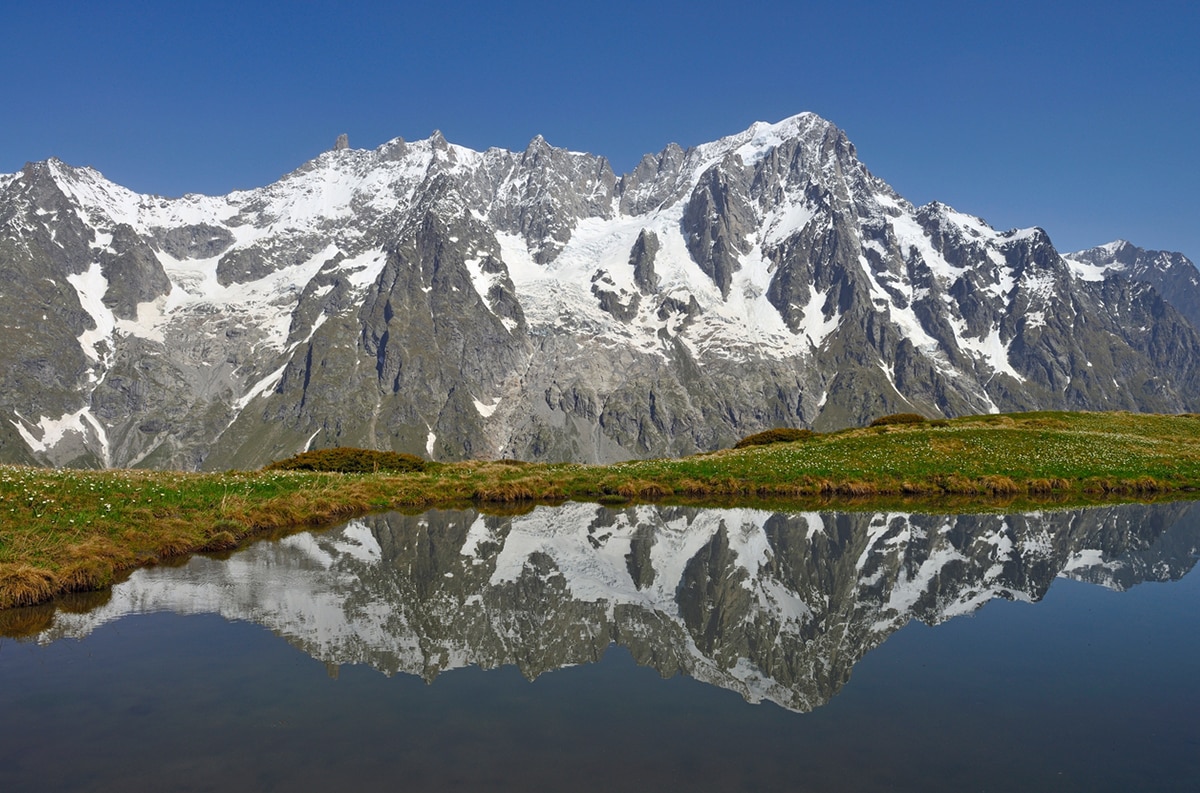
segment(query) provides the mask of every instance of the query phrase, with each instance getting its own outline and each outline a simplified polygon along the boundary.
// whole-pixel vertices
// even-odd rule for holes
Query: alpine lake
[[[1194,791],[1200,783],[1200,574],[1200,502],[958,515],[855,512],[777,512],[647,505],[616,508],[574,502],[504,517],[463,510],[376,514],[330,528],[259,541],[235,552],[138,570],[111,589],[5,613],[0,644],[0,791],[617,790],[766,791]]]

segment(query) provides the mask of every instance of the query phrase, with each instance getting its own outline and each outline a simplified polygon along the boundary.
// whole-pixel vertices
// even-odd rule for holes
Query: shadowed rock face
[[[50,160],[0,178],[0,310],[0,424],[0,460],[55,464],[206,468],[255,467],[312,446],[358,445],[450,459],[493,457],[599,462],[711,450],[772,426],[831,428],[860,424],[884,413],[918,411],[931,416],[1030,409],[1200,410],[1200,279],[1187,259],[1118,243],[1063,257],[1039,228],[1001,232],[939,203],[915,208],[865,168],[841,129],[809,113],[686,150],[672,144],[619,179],[602,157],[556,149],[538,137],[522,152],[474,151],[450,144],[438,132],[426,141],[394,140],[371,152],[337,146],[268,187],[217,197],[164,198],[130,193],[93,171]]]
[[[615,511],[593,505],[573,504],[510,518],[451,511],[373,516],[332,530],[256,544],[224,561],[196,557],[183,567],[139,570],[90,613],[59,613],[39,641],[87,634],[98,625],[126,614],[166,609],[182,613],[212,612],[263,625],[327,664],[365,663],[385,673],[417,674],[430,681],[452,667],[517,665],[529,679],[562,666],[597,661],[612,642],[627,647],[637,661],[669,676],[679,672],[738,692],[749,701],[768,700],[801,712],[821,706],[842,688],[858,660],[913,618],[933,625],[974,611],[993,598],[1038,602],[1057,576],[1069,576],[1121,590],[1141,582],[1179,579],[1194,566],[1200,546],[1200,514],[1194,504],[1136,505],[1032,514],[957,516],[851,513],[769,513],[760,511],[641,507]]]

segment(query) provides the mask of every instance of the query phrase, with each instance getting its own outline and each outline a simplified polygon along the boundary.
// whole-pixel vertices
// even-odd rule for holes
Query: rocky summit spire
[[[335,142],[334,149],[336,151],[344,150],[349,148],[348,137],[348,133],[341,133],[337,138]]]

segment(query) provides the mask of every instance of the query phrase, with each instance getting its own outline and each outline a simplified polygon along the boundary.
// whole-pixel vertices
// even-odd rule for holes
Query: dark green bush
[[[345,447],[339,447],[304,452],[283,460],[266,465],[264,470],[282,470],[357,473],[390,472],[419,472],[425,470],[426,462],[420,458],[410,454]]]
[[[927,421],[926,417],[915,413],[898,413],[882,416],[872,421],[869,426],[873,427],[893,425],[912,424],[919,424]]]
[[[785,428],[776,428],[750,435],[743,438],[735,444],[734,449],[740,449],[755,446],[786,442],[792,442],[810,439],[816,435],[814,431],[807,429]]]

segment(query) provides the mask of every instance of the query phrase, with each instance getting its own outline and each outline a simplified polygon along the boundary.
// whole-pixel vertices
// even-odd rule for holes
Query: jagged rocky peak
[[[748,184],[744,174],[728,167],[729,158],[703,171],[687,203],[682,222],[689,252],[702,271],[717,285],[723,297],[728,297],[733,275],[741,266],[741,257],[750,251],[749,236],[755,226],[756,216],[746,199]]]
[[[405,140],[401,137],[397,137],[379,146],[376,150],[377,157],[383,162],[403,160],[409,151]]]
[[[732,157],[736,157],[746,168],[753,169],[762,190],[773,187],[803,188],[813,183],[836,192],[841,185],[875,188],[879,186],[858,160],[856,150],[842,130],[830,122],[812,113],[802,113],[776,123],[756,122],[745,131],[696,148],[696,152],[707,162],[725,161],[727,169]],[[838,197],[849,198],[844,192]],[[773,197],[768,191],[763,197]]]
[[[1099,281],[1110,275],[1122,275],[1136,281],[1151,285],[1171,305],[1183,314],[1194,325],[1200,328],[1200,275],[1195,264],[1182,253],[1143,249],[1123,240],[1116,240],[1104,245],[1066,255],[1067,259],[1077,277]]]
[[[551,155],[553,149],[541,134],[537,134],[530,141],[522,155],[522,164],[533,166],[537,166],[541,164],[542,159]]]
[[[626,214],[637,215],[664,208],[683,197],[689,187],[683,170],[687,154],[677,143],[671,143],[656,156],[646,154],[632,172],[621,177],[618,187],[621,211]]]
[[[1099,264],[1111,264],[1115,263],[1127,266],[1133,266],[1140,256],[1145,256],[1148,252],[1135,246],[1123,239],[1118,239],[1111,242],[1073,254],[1074,258]]]
[[[1107,269],[1128,271],[1158,269],[1167,270],[1181,268],[1185,274],[1191,275],[1189,270],[1195,270],[1196,266],[1190,259],[1180,253],[1140,248],[1125,240],[1118,239],[1100,246],[1068,254],[1069,259],[1092,264]]]
[[[339,151],[349,149],[348,133],[342,133],[337,136],[333,149],[335,151]]]
[[[45,212],[72,211],[74,207],[70,202],[63,185],[64,181],[74,181],[76,170],[55,159],[39,162],[27,162],[19,173],[13,175],[7,186],[6,192],[15,198],[19,196],[22,204],[29,210],[41,210]],[[11,203],[7,201],[5,209],[12,209]]]
[[[476,209],[486,211],[499,230],[520,235],[535,263],[543,265],[553,261],[567,245],[577,224],[585,218],[613,218],[617,179],[606,158],[551,146],[538,134],[518,157],[499,155],[502,161],[491,175],[500,182],[475,191],[485,205]]]

